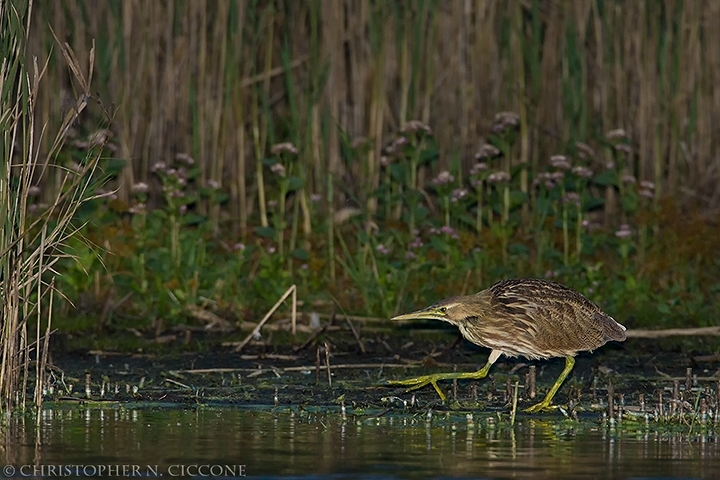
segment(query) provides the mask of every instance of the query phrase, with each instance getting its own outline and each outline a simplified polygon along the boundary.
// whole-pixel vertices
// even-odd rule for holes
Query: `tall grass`
[[[373,212],[376,202],[371,193],[379,186],[381,146],[407,121],[416,119],[433,126],[441,152],[440,168],[448,168],[450,153],[456,151],[466,166],[488,132],[494,113],[508,109],[520,114],[520,144],[509,165],[535,165],[574,142],[600,140],[604,132],[623,126],[637,143],[627,168],[634,175],[657,183],[656,197],[669,196],[717,206],[718,142],[712,131],[718,120],[717,100],[720,96],[713,74],[720,64],[720,38],[710,19],[720,19],[718,8],[713,2],[613,2],[589,0],[579,2],[501,1],[456,2],[347,0],[330,6],[318,2],[256,1],[118,3],[73,1],[42,3],[34,21],[40,26],[47,22],[82,53],[91,38],[98,38],[98,59],[104,70],[98,86],[100,94],[120,106],[113,136],[121,158],[134,160],[117,177],[120,199],[129,201],[131,184],[151,178],[149,167],[157,160],[167,161],[180,151],[194,156],[201,166],[200,180],[217,180],[232,192],[234,225],[247,231],[249,215],[259,212],[261,226],[268,226],[262,161],[272,144],[288,140],[297,143],[308,180],[301,198],[334,190],[332,210],[350,199]],[[357,159],[343,156],[337,130],[351,139],[369,137],[369,148]],[[62,120],[54,105],[53,92],[47,91],[38,100],[43,112],[57,124]],[[47,28],[38,28],[30,44],[31,53],[45,51],[51,42]],[[55,58],[47,74],[58,86],[66,83]],[[328,175],[343,180],[343,189],[332,188]],[[409,182],[411,188],[423,182],[423,171]],[[216,223],[223,217],[217,209],[209,213]],[[525,172],[522,191],[529,191]],[[301,215],[308,215],[301,201]]]
[[[278,283],[292,280],[322,291],[330,286],[351,302],[355,292],[346,282],[375,282],[375,289],[362,285],[362,297],[384,313],[396,302],[375,302],[378,292],[397,287],[418,297],[423,290],[392,271],[413,268],[434,278],[463,277],[447,284],[464,291],[501,276],[554,273],[559,264],[566,275],[599,276],[604,255],[619,253],[624,266],[663,256],[648,243],[670,238],[658,234],[658,221],[679,228],[691,206],[710,212],[720,204],[720,145],[713,129],[720,121],[720,88],[714,79],[720,63],[719,7],[713,2],[485,0],[446,3],[436,0],[342,1],[222,0],[211,2],[100,2],[71,0],[39,4],[28,52],[45,53],[54,42],[47,24],[76,47],[81,65],[87,64],[90,40],[97,38],[98,94],[119,106],[109,137],[117,159],[126,163],[111,174],[118,199],[93,212],[114,225],[95,232],[108,251],[109,272],[96,273],[111,285],[143,294],[133,298],[155,312],[147,292],[160,292],[176,313],[185,301],[214,306],[246,307],[240,299],[254,295],[267,300],[289,288]],[[64,120],[55,92],[41,90],[36,113],[57,126]],[[71,91],[60,57],[51,58],[46,79],[64,95]],[[552,166],[551,158],[564,154],[583,175]],[[43,196],[51,197],[58,186],[54,175],[42,179]],[[223,262],[221,274],[199,258]],[[44,137],[37,146],[47,153],[53,143]],[[87,120],[78,126],[79,135],[90,136]],[[709,265],[704,252],[697,264],[700,272]],[[643,180],[655,183],[653,189],[637,188]],[[165,257],[172,257],[173,269],[163,269]],[[178,167],[179,159],[192,159],[192,166]],[[472,185],[475,202],[463,195]],[[672,282],[684,282],[676,271]],[[141,252],[127,252],[130,243]]]
[[[26,405],[28,385],[34,372],[34,392],[32,400],[39,410],[45,384],[47,359],[55,290],[56,262],[68,254],[66,246],[69,239],[75,235],[79,226],[72,223],[78,209],[88,197],[94,178],[102,143],[92,146],[80,162],[59,161],[58,155],[73,125],[88,106],[91,96],[90,86],[93,72],[94,48],[89,51],[89,69],[85,73],[68,44],[58,44],[78,92],[67,109],[54,137],[46,138],[47,126],[38,121],[38,104],[48,64],[36,57],[26,55],[27,41],[31,32],[32,2],[4,2],[0,3],[0,86],[0,194],[0,295],[2,302],[0,345],[0,410],[7,412]],[[49,185],[49,177],[57,182],[53,191],[42,196],[50,203],[40,204],[33,202],[41,193],[41,185]],[[50,146],[44,153],[39,146],[44,141]],[[31,205],[39,210],[30,216]]]

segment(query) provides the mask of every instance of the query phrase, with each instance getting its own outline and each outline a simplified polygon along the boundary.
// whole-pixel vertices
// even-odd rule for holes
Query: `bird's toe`
[[[522,410],[526,413],[540,413],[540,412],[556,410],[559,407],[556,405],[552,405],[548,403],[541,402],[537,404]]]

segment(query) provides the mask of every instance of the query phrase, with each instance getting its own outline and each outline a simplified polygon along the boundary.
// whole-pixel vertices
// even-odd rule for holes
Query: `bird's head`
[[[392,320],[408,320],[431,319],[444,321],[454,325],[458,325],[465,320],[472,317],[476,318],[482,315],[487,307],[487,301],[484,295],[477,294],[468,296],[452,297],[448,298],[420,310],[392,317]]]

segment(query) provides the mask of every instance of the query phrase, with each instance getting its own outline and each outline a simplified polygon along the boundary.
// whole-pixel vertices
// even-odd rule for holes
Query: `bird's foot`
[[[541,412],[555,410],[559,407],[556,405],[551,405],[550,402],[544,401],[523,410],[526,413],[537,413]]]
[[[443,379],[441,374],[432,374],[430,375],[425,375],[403,380],[392,380],[387,382],[388,384],[406,386],[406,392],[421,388],[429,384],[432,385],[440,397],[443,402],[445,400],[445,396],[437,384],[437,380]]]

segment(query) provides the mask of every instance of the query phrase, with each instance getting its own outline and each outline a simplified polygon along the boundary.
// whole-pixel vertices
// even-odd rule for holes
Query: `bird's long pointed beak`
[[[433,320],[440,319],[440,317],[429,309],[422,309],[420,310],[395,316],[390,319],[394,321],[410,320],[433,319]]]

